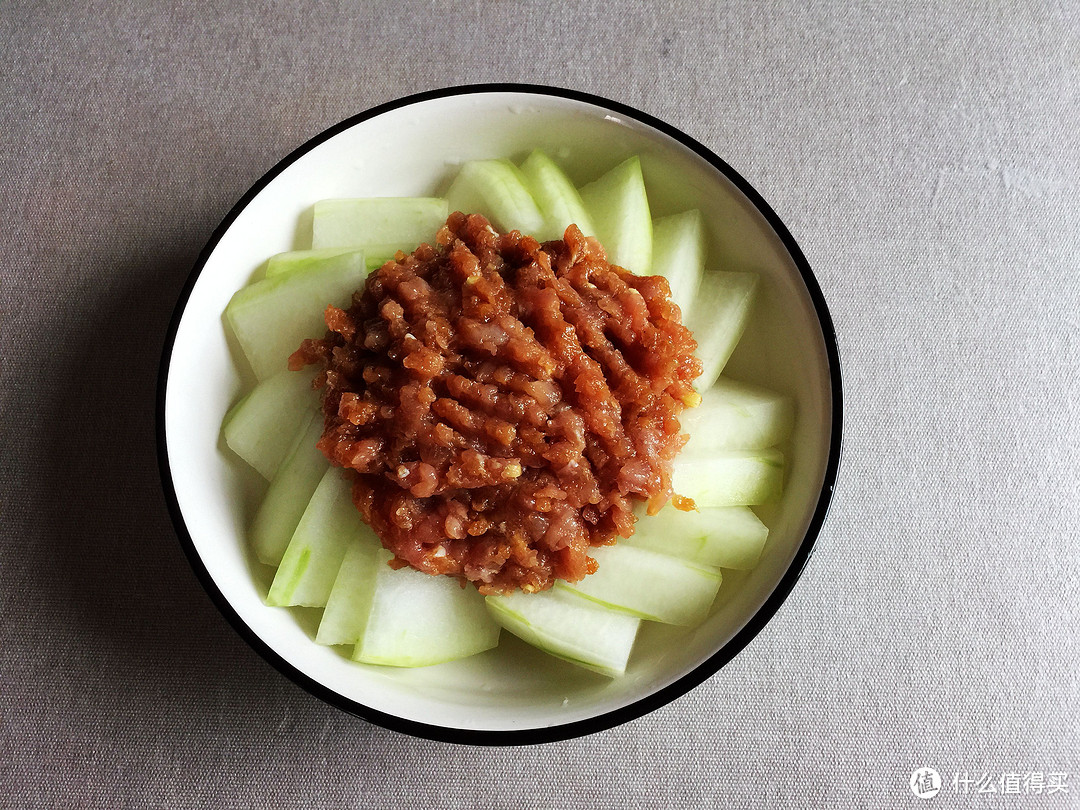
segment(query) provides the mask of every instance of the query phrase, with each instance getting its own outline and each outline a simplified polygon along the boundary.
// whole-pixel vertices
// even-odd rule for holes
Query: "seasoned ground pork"
[[[700,399],[690,385],[701,370],[692,339],[662,277],[634,275],[607,262],[602,247],[570,225],[562,239],[541,244],[516,232],[498,234],[482,216],[454,213],[436,236],[436,246],[421,245],[412,255],[400,254],[371,275],[347,311],[332,307],[326,310],[327,337],[306,341],[290,360],[290,368],[319,365],[325,428],[319,447],[332,463],[354,472],[353,501],[401,566],[473,581],[482,593],[544,590],[560,578],[577,582],[596,567],[586,552],[634,532],[633,503],[645,501],[653,512],[671,499],[671,461],[685,441],[677,416]]]

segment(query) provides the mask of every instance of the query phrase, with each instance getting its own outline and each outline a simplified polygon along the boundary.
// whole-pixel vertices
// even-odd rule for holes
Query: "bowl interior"
[[[706,664],[760,609],[790,567],[817,506],[830,455],[832,405],[829,360],[817,312],[793,258],[766,219],[722,171],[681,142],[629,116],[583,100],[521,92],[486,92],[431,98],[389,110],[352,125],[314,146],[280,170],[242,209],[212,249],[194,285],[179,322],[166,379],[164,418],[165,442],[176,500],[194,549],[216,587],[243,623],[289,665],[345,700],[398,718],[453,729],[508,731],[551,728],[624,710]],[[228,341],[221,315],[228,301],[272,253],[310,246],[310,205],[327,197],[436,195],[444,191],[461,161],[484,157],[520,159],[537,146],[548,151],[578,184],[591,180],[627,156],[640,154],[654,216],[700,207],[709,225],[713,269],[750,269],[762,274],[761,292],[752,322],[726,373],[794,395],[798,419],[788,448],[787,484],[782,503],[760,513],[772,531],[762,562],[752,573],[727,575],[710,619],[692,631],[645,623],[625,677],[613,681],[548,657],[504,634],[498,649],[460,662],[416,670],[371,667],[352,663],[340,651],[313,643],[317,613],[268,607],[262,602],[272,574],[249,554],[243,534],[265,485],[223,446],[220,436],[221,417],[253,380],[243,360]]]

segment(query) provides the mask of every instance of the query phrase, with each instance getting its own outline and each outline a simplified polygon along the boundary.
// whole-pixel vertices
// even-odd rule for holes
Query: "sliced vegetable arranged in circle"
[[[755,274],[708,268],[708,237],[701,212],[692,210],[652,220],[641,162],[633,156],[579,189],[547,154],[535,150],[518,166],[505,159],[469,161],[460,168],[445,198],[382,198],[320,201],[314,205],[312,249],[279,254],[268,259],[264,277],[234,294],[225,317],[259,382],[225,417],[222,430],[228,447],[270,482],[249,531],[257,560],[278,569],[265,601],[272,606],[305,605],[324,609],[315,640],[320,644],[351,646],[351,658],[364,664],[405,667],[428,666],[473,655],[497,646],[502,628],[555,657],[612,678],[625,673],[642,620],[691,627],[708,617],[726,569],[751,570],[767,550],[769,530],[750,507],[775,502],[782,496],[785,462],[781,449],[795,426],[791,397],[721,376],[749,321],[759,281]],[[572,223],[602,244],[610,261],[636,273],[662,275],[696,340],[704,372],[695,383],[702,402],[679,417],[689,441],[671,468],[674,493],[692,499],[696,508],[684,512],[671,503],[650,516],[641,505],[633,536],[589,551],[598,568],[579,582],[560,581],[549,591],[485,596],[448,576],[432,576],[397,564],[353,504],[350,481],[315,448],[324,427],[310,372],[287,371],[287,360],[304,339],[324,333],[326,306],[344,307],[373,269],[433,238],[454,210],[482,214],[502,231],[517,230],[543,241],[560,239]]]
[[[596,229],[595,235],[605,248],[609,261],[639,275],[649,275],[652,263],[653,233],[648,200],[639,158],[633,156],[581,189],[581,197]]]

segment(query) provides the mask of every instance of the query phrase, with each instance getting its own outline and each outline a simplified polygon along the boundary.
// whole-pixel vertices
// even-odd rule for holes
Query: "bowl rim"
[[[480,83],[451,86],[412,94],[371,107],[328,128],[301,144],[264,173],[232,207],[203,247],[179,295],[165,336],[158,373],[156,397],[156,439],[159,473],[171,520],[188,562],[205,591],[234,630],[277,671],[315,697],[343,711],[390,730],[437,741],[473,745],[527,745],[559,741],[597,733],[641,717],[688,693],[722,668],[760,632],[786,600],[808,562],[829,509],[842,455],[842,385],[839,354],[834,326],[821,289],[801,249],[779,217],[752,186],[726,162],[691,136],[651,115],[626,104],[581,91],[553,86],[522,83]],[[752,204],[778,236],[796,266],[815,309],[828,359],[832,403],[829,450],[822,486],[812,518],[788,568],[765,601],[733,637],[705,661],[666,686],[617,709],[573,722],[536,728],[497,730],[464,729],[404,719],[349,699],[298,670],[275,651],[245,623],[221,592],[195,547],[177,499],[169,461],[165,423],[165,411],[170,363],[177,333],[193,289],[214,249],[239,215],[267,185],[293,163],[319,145],[354,126],[388,112],[436,99],[492,93],[512,93],[545,96],[593,105],[651,127],[688,148],[724,175]]]

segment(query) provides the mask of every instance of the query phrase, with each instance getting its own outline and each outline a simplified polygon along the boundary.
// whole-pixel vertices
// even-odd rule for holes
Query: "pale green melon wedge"
[[[569,225],[576,224],[585,236],[595,235],[595,229],[578,191],[559,166],[540,150],[534,150],[521,165],[521,170],[527,181],[529,189],[544,217],[544,226],[534,236],[541,241],[561,239]]]
[[[314,205],[312,248],[317,249],[374,245],[397,245],[408,253],[422,243],[434,244],[436,233],[444,225],[448,215],[448,202],[439,198],[366,198],[321,200]]]
[[[526,235],[534,235],[544,227],[544,218],[529,189],[525,178],[519,169],[510,161],[502,159],[467,161],[461,168],[446,195],[450,210],[484,215],[494,227],[502,232],[517,230]]]
[[[652,221],[639,159],[633,156],[581,189],[581,197],[596,229],[596,236],[604,247],[609,261],[639,275],[649,274],[652,262]]]
[[[382,547],[374,532],[366,526],[367,531],[360,534],[357,542],[349,544],[337,573],[319,625],[316,641],[324,645],[354,644],[363,634],[371,609],[377,574],[385,559],[381,553]]]
[[[279,564],[293,534],[316,488],[329,466],[325,456],[315,447],[323,431],[323,421],[318,411],[312,410],[299,432],[288,454],[273,478],[265,496],[256,513],[251,530],[252,545],[258,559],[264,563],[275,566]]]
[[[759,449],[777,445],[787,439],[793,427],[794,407],[792,398],[758,386],[721,376],[712,387],[704,391],[700,405],[683,412],[680,417],[683,430],[689,434],[690,439],[683,452],[689,455],[706,455],[715,451],[739,449]]]
[[[223,421],[222,430],[227,445],[268,480],[273,478],[293,444],[299,430],[318,406],[318,397],[311,387],[314,374],[306,371],[296,372],[285,370],[256,385],[251,392],[231,408]]]
[[[598,570],[576,583],[558,582],[557,587],[606,608],[618,610],[647,620],[685,626],[695,625],[704,618],[714,600],[722,579],[719,569],[642,548],[621,544],[592,549],[591,554],[598,563]]]
[[[740,451],[722,451],[703,457],[679,455],[673,464],[672,483],[674,492],[693,499],[699,508],[741,505],[756,505],[773,502],[779,499],[783,487],[784,459],[782,453],[775,449]]]
[[[684,313],[684,322],[693,333],[698,345],[697,355],[703,364],[703,372],[694,384],[702,392],[710,387],[719,376],[743,334],[750,314],[758,283],[758,276],[752,273],[738,272],[709,272],[702,276],[695,300],[688,314]]]
[[[286,605],[325,606],[347,548],[361,539],[368,530],[352,501],[350,482],[339,468],[332,467],[326,471],[301,518],[282,559],[267,598],[268,604],[282,606]]]
[[[381,249],[377,245],[373,250],[366,246],[362,248],[332,248],[317,250],[292,251],[273,255],[267,262],[265,277],[270,278],[296,272],[328,267],[334,264],[349,265],[347,264],[365,265],[369,270],[379,266],[377,251]],[[389,255],[394,255],[392,250]]]
[[[261,380],[287,368],[288,359],[305,338],[321,338],[326,332],[324,313],[328,305],[349,308],[353,292],[362,287],[369,271],[362,259],[341,265],[333,256],[325,260],[325,266],[311,268],[301,273],[291,273],[261,280],[242,289],[235,294],[226,309],[225,315],[257,377]]]
[[[681,310],[685,321],[696,295],[704,270],[706,258],[706,237],[704,224],[701,212],[696,209],[654,220],[651,274],[664,276],[669,282],[672,300]]]
[[[669,504],[653,517],[640,513],[633,536],[619,541],[620,546],[626,544],[684,558],[701,564],[731,569],[748,570],[756,566],[770,532],[749,507],[744,506],[704,508],[684,513]]]
[[[639,618],[591,605],[578,597],[554,589],[534,594],[518,593],[487,597],[487,606],[492,615],[501,626],[526,642],[554,656],[610,677],[623,675],[640,623]]]
[[[354,659],[365,663],[404,667],[426,666],[467,657],[497,646],[500,628],[486,610],[483,598],[471,584],[464,587],[455,578],[428,575],[409,568],[393,569],[386,564],[393,555],[381,548],[377,554],[377,570],[369,614],[354,650]]]

